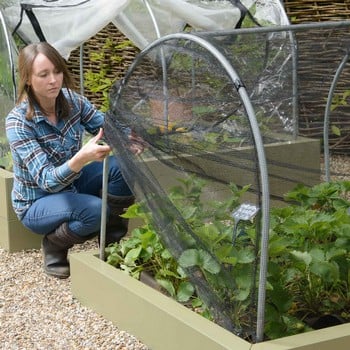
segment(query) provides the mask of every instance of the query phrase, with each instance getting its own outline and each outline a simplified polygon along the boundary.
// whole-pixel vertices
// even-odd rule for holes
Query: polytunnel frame
[[[1,9],[0,10],[0,20],[2,29],[5,36],[6,46],[8,50],[8,56],[10,60],[11,72],[12,83],[13,89],[12,94],[13,92],[13,101],[15,104],[17,93],[17,87],[15,74],[15,65],[11,48],[12,46],[5,19]]]
[[[206,40],[203,37],[204,35],[229,34],[235,35],[253,33],[287,32],[289,34],[292,45],[293,87],[292,91],[294,130],[293,136],[297,137],[298,121],[298,92],[297,57],[298,49],[294,34],[298,31],[310,29],[319,29],[326,28],[333,29],[346,27],[350,27],[350,21],[332,21],[321,23],[312,23],[280,26],[272,27],[244,28],[227,31],[228,30],[205,32],[203,31],[199,33],[202,37],[189,33],[182,33],[170,34],[160,38],[160,35],[155,18],[148,4],[147,0],[144,0],[154,24],[156,33],[158,38],[142,50],[139,55],[145,55],[156,46],[160,45],[166,41],[176,39],[183,39],[192,40],[206,49],[220,62],[228,74],[237,90],[242,100],[248,116],[254,139],[259,167],[261,180],[262,192],[261,218],[262,222],[261,231],[261,246],[257,316],[256,339],[257,343],[263,341],[264,335],[265,308],[267,275],[268,253],[269,227],[269,208],[270,204],[267,166],[265,153],[259,127],[253,107],[248,94],[237,73],[225,56]],[[328,128],[328,124],[330,104],[332,99],[334,88],[345,65],[349,58],[350,53],[347,52],[338,69],[334,77],[332,85],[329,92],[324,119],[324,136]],[[325,163],[326,175],[329,174],[328,151],[328,143],[325,148]],[[163,78],[166,78],[164,55],[162,48],[160,48],[163,73]],[[101,235],[104,231],[106,227],[102,224],[106,219],[103,214],[101,224],[102,226]],[[107,176],[104,180],[105,189],[103,193],[106,197]],[[104,166],[107,172],[108,164],[106,160]],[[165,99],[165,113],[167,109],[167,102]],[[105,256],[101,249],[100,257]],[[131,71],[135,64],[135,62],[130,67]],[[328,133],[325,139],[328,140]],[[162,89],[167,89],[164,85]]]
[[[346,52],[335,73],[328,95],[325,109],[324,120],[324,128],[323,132],[324,142],[324,156],[325,178],[326,182],[330,182],[330,161],[329,140],[329,126],[330,122],[329,121],[331,109],[331,105],[333,100],[335,89],[341,75],[345,67],[349,60],[350,54],[350,46]]]
[[[256,341],[260,343],[263,339],[264,331],[265,308],[267,272],[268,252],[269,228],[269,209],[270,205],[269,190],[268,175],[266,159],[263,142],[253,106],[245,87],[240,78],[229,61],[216,47],[206,40],[196,35],[188,33],[176,33],[164,36],[154,41],[146,47],[139,53],[139,57],[143,57],[150,51],[157,46],[161,46],[165,42],[176,39],[185,39],[197,43],[213,55],[223,67],[234,85],[241,99],[248,117],[253,136],[258,163],[261,182],[261,215],[260,219],[262,223],[261,228],[261,235],[259,281],[258,295],[257,314]],[[137,63],[135,60],[129,68],[129,71],[132,71]],[[103,182],[105,187],[102,192],[103,196],[106,195],[106,178]],[[163,72],[163,78],[166,73]]]

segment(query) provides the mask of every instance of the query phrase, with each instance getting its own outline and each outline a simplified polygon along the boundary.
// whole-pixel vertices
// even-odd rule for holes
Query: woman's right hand
[[[98,134],[92,138],[67,162],[72,171],[79,172],[83,167],[85,165],[91,161],[103,161],[106,156],[108,156],[111,150],[111,147],[105,144],[99,144],[103,136],[103,130],[101,127]]]

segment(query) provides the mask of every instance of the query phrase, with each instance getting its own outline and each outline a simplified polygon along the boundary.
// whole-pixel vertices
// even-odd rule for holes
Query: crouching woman
[[[60,278],[66,278],[70,275],[69,262],[67,258],[68,250],[75,244],[82,243],[98,234],[101,220],[101,196],[103,165],[102,160],[110,154],[111,148],[107,145],[100,142],[103,136],[104,114],[96,109],[85,97],[74,91],[73,83],[65,62],[57,50],[47,43],[43,42],[28,45],[20,51],[18,62],[19,80],[17,104],[6,118],[6,134],[12,151],[14,179],[12,198],[13,207],[20,221],[32,231],[43,236],[42,245],[44,260],[44,269],[47,274]],[[127,233],[127,223],[119,215],[133,202],[134,197],[121,172],[116,158],[111,156],[108,178],[108,220],[106,232],[106,244],[112,243],[121,239]],[[83,131],[95,135],[82,146]],[[136,147],[133,152],[138,153],[143,150]]]

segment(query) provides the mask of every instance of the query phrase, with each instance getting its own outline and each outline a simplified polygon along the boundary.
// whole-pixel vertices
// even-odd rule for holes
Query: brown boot
[[[67,257],[68,253],[68,249],[72,247],[75,244],[82,243],[92,237],[84,237],[78,236],[69,231],[68,225],[69,224],[65,222],[59,226],[56,230],[49,234],[45,235],[42,241],[42,248],[44,259],[44,271],[49,275],[59,278],[68,278],[70,275],[70,270],[69,263]]]
[[[109,219],[106,226],[106,246],[113,243],[118,242],[125,236],[128,230],[128,220],[119,216],[122,214],[133,204],[135,200],[135,196],[116,196],[108,194],[107,198],[107,202],[110,209],[110,214]]]

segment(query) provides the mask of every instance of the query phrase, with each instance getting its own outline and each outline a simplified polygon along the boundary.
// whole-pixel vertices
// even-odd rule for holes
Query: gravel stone
[[[92,350],[147,350],[148,348],[133,336],[122,330],[88,308],[83,306],[72,295],[70,278],[61,280],[47,275],[43,272],[42,264],[43,262],[41,250],[29,250],[20,252],[10,253],[0,248],[0,350],[73,350],[77,349]],[[82,245],[73,247],[71,251],[98,249],[96,241],[90,241]]]
[[[330,180],[333,181],[340,181],[345,180],[349,181],[350,179],[350,156],[332,155],[329,160],[330,166],[329,165],[330,175]],[[323,175],[324,173],[324,159],[321,158],[321,169]],[[320,180],[324,180],[324,176],[322,176]]]

